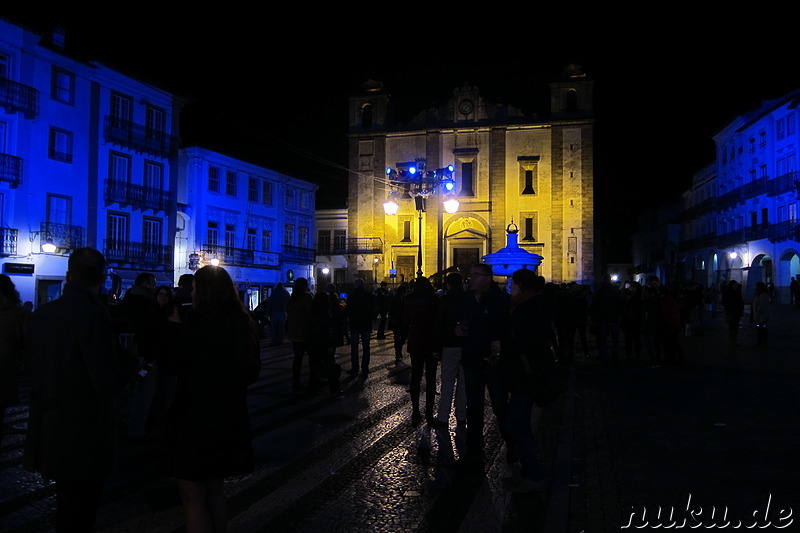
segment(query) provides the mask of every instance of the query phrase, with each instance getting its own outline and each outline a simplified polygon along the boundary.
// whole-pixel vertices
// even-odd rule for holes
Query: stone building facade
[[[546,117],[525,114],[513,106],[491,102],[476,87],[466,84],[454,90],[452,96],[440,106],[424,110],[403,124],[392,120],[392,99],[384,86],[371,80],[349,102],[349,148],[348,235],[380,242],[381,246],[371,254],[353,254],[348,260],[350,276],[406,281],[420,274],[430,276],[454,267],[464,268],[506,245],[506,228],[512,220],[520,229],[519,243],[522,248],[545,257],[538,272],[552,282],[573,281],[590,283],[595,279],[593,82],[574,66],[566,68],[561,79],[550,83],[551,105]],[[418,165],[429,171],[442,169],[453,164],[454,189],[449,194],[440,186],[426,198],[423,212],[414,196],[421,184],[386,177],[387,167],[403,171]],[[443,201],[453,196],[459,201],[458,211],[451,214],[444,209]],[[387,215],[382,205],[391,197],[398,203],[397,214]]]

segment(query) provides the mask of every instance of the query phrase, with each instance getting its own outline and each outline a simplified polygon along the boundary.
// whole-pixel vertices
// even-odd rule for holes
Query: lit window
[[[70,105],[74,105],[75,77],[73,73],[54,67],[52,71],[51,88],[51,98],[56,101]]]
[[[51,126],[50,133],[48,155],[50,159],[70,163],[72,162],[73,142],[73,136],[72,132],[52,127]]]
[[[209,191],[214,192],[219,192],[220,186],[219,168],[215,167],[209,167],[208,180],[208,187]]]

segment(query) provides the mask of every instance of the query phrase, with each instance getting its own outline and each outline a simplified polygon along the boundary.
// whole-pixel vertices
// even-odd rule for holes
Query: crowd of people
[[[31,312],[25,309],[10,277],[0,274],[0,409],[17,402],[20,368],[26,368],[31,378],[30,416],[24,456],[25,467],[56,482],[58,531],[91,531],[105,480],[115,469],[119,436],[134,442],[148,441],[154,420],[165,431],[158,436],[161,472],[176,479],[186,516],[187,531],[224,531],[227,520],[223,479],[254,470],[246,394],[260,374],[260,333],[224,268],[207,266],[181,277],[177,287],[158,286],[154,274],[142,273],[118,303],[104,297],[105,259],[96,249],[82,248],[71,253],[62,297]],[[507,291],[494,280],[491,265],[475,264],[464,274],[450,271],[439,286],[422,276],[391,289],[383,282],[372,292],[360,278],[344,299],[333,284],[313,293],[306,278],[295,279],[290,292],[280,283],[269,296],[270,346],[292,343],[292,390],[342,395],[342,366],[335,361],[338,348],[350,346],[348,379],[367,379],[371,366],[371,339],[377,323],[377,341],[391,337],[396,363],[410,362],[411,424],[447,431],[453,422],[466,433],[466,450],[460,461],[468,466],[483,464],[485,402],[487,395],[511,466],[518,464],[518,474],[505,480],[512,491],[535,492],[548,487],[530,420],[534,406],[547,407],[563,387],[558,364],[590,356],[588,336],[593,335],[597,358],[604,365],[618,365],[622,356],[655,364],[683,364],[682,334],[702,334],[704,312],[721,304],[731,346],[739,343],[738,333],[745,311],[741,285],[734,280],[706,290],[694,283],[668,288],[656,277],[618,285],[606,277],[593,289],[576,283],[553,284],[529,269],[514,272]],[[759,347],[767,347],[770,305],[775,302],[774,290],[759,281],[750,308]],[[303,362],[308,365],[308,384],[301,383]]]
[[[57,532],[92,532],[106,480],[117,468],[120,437],[135,443],[150,437],[158,444],[160,473],[175,478],[185,513],[187,531],[226,531],[227,515],[223,481],[226,477],[251,472],[254,467],[246,397],[248,386],[258,379],[261,368],[259,339],[254,322],[241,301],[229,274],[221,267],[207,266],[181,278],[177,287],[157,286],[154,274],[140,274],[120,302],[101,292],[106,280],[105,256],[91,247],[72,251],[61,296],[31,312],[25,311],[12,280],[0,274],[0,349],[3,383],[0,391],[3,409],[18,400],[18,381],[21,368],[30,376],[29,418],[23,456],[23,467],[55,483]],[[163,421],[161,435],[148,434],[155,421]]]

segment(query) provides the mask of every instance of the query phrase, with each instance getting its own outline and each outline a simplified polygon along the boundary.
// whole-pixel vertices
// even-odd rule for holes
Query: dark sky
[[[678,12],[629,13],[558,13],[505,11],[496,21],[490,12],[464,10],[460,17],[478,16],[476,24],[446,26],[431,11],[377,14],[372,11],[264,15],[246,12],[182,12],[171,16],[131,4],[121,13],[14,13],[25,8],[0,8],[0,14],[40,32],[62,23],[71,49],[190,99],[182,121],[182,139],[321,184],[319,205],[343,204],[346,185],[347,98],[369,75],[381,78],[395,100],[414,112],[431,102],[442,102],[465,80],[479,87],[484,95],[533,111],[545,112],[548,101],[547,84],[566,63],[579,63],[596,81],[596,175],[598,215],[606,233],[612,261],[624,259],[637,213],[675,197],[690,185],[692,173],[714,159],[713,135],[733,117],[800,86],[800,76],[792,61],[791,32],[779,33],[773,20],[766,24],[749,14],[746,25]]]

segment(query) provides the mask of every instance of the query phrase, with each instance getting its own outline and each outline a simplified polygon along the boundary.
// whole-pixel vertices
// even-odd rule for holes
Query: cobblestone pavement
[[[800,447],[797,350],[799,310],[777,305],[768,350],[749,348],[752,333],[743,320],[742,348],[728,347],[719,315],[706,316],[704,334],[683,337],[686,365],[652,367],[643,361],[622,360],[619,366],[605,368],[592,358],[574,361],[569,387],[557,403],[533,414],[544,464],[553,482],[545,495],[514,495],[503,488],[502,479],[510,473],[491,413],[487,406],[486,459],[482,469],[466,470],[456,465],[465,438],[453,420],[448,431],[410,425],[409,366],[395,364],[390,338],[372,341],[372,369],[367,381],[347,381],[343,397],[291,392],[291,347],[262,347],[263,377],[251,387],[250,402],[257,466],[254,474],[227,481],[231,532],[355,532],[608,532],[657,524],[653,513],[657,506],[683,508],[702,509],[706,527],[727,507],[729,522],[763,503],[770,493],[772,522],[777,525],[779,509],[800,507],[797,451]],[[182,532],[183,516],[173,481],[159,477],[154,469],[157,446],[122,441],[120,472],[109,480],[98,519],[98,532]],[[21,469],[20,459],[28,408],[21,404],[6,415],[9,435],[0,448],[0,531],[52,531],[54,502],[52,485]],[[345,369],[349,367],[349,349],[342,347],[336,357]],[[645,505],[649,514],[638,522],[631,519],[632,509],[640,518]]]

